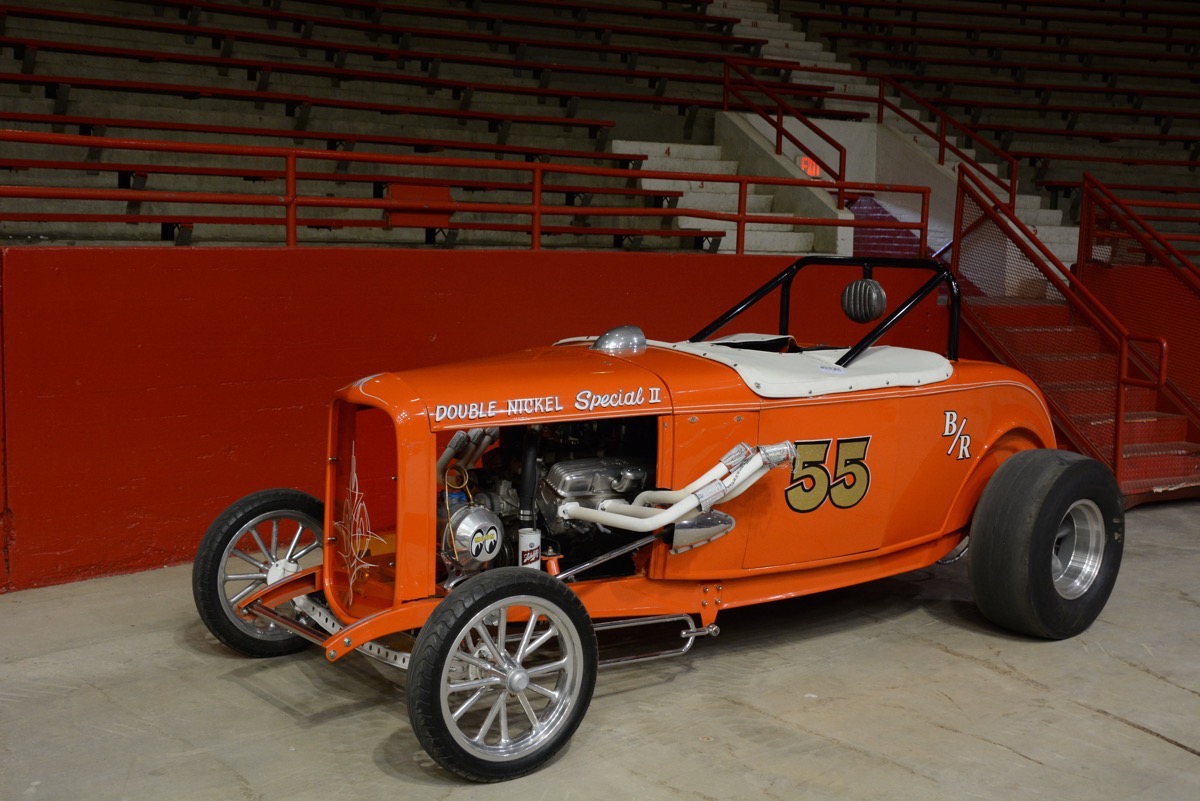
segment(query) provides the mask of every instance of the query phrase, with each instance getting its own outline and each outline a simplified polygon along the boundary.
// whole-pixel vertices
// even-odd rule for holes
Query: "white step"
[[[1051,226],[1030,226],[1032,232],[1045,244],[1052,247],[1062,245],[1078,247],[1079,231],[1078,227],[1049,225]]]
[[[769,3],[758,0],[715,0],[707,6],[706,13],[713,16],[726,17],[734,17],[744,19],[778,20],[779,16],[771,9]]]
[[[873,122],[877,107],[876,103],[868,101],[874,100],[874,97],[864,94],[864,101],[829,99],[823,100],[821,104],[822,108],[834,111],[846,111],[867,114],[869,119]]]
[[[678,218],[678,227],[689,228],[704,228],[732,232],[736,231],[737,226],[736,222],[698,217],[684,216]],[[768,223],[747,223],[747,233],[796,233],[793,226],[788,224]]]
[[[1018,212],[1034,209],[1041,209],[1041,200],[1040,196],[1033,194],[1018,194],[1015,205]]]
[[[652,171],[667,171],[731,175],[736,175],[739,165],[737,161],[697,158],[684,158],[677,156],[657,156],[651,155],[642,163],[642,169]]]
[[[749,19],[734,25],[733,29],[734,35],[752,38],[784,38],[802,40],[806,38],[804,32],[797,31],[791,24],[774,19],[767,20]]]
[[[1016,212],[1019,219],[1028,226],[1050,227],[1062,225],[1063,211],[1059,209],[1042,208],[1042,196],[1035,194],[1018,194],[1016,198]]]
[[[1048,227],[1060,227],[1062,223],[1063,213],[1061,209],[1039,209],[1018,210],[1018,218],[1027,225],[1044,230]]]
[[[684,208],[708,211],[716,211],[735,212],[737,205],[737,195],[732,193],[723,193],[699,191],[690,193],[686,197],[686,203],[680,203]],[[753,193],[753,187],[751,192],[747,197],[747,211],[751,213],[772,213],[774,199],[772,195]]]
[[[738,174],[739,162],[722,158],[722,149],[718,146],[682,145],[676,143],[615,140],[612,144],[614,150],[649,155],[642,168],[649,171],[672,171],[729,175]],[[678,203],[678,209],[733,212],[737,210],[739,186],[735,183],[674,179],[644,178],[639,182],[643,188],[684,192]],[[746,253],[803,253],[812,251],[813,235],[809,232],[797,232],[791,224],[749,223],[746,232]],[[729,232],[720,243],[719,252],[729,253],[737,251],[736,223],[690,216],[678,218],[676,225],[681,228],[715,229]],[[747,199],[747,210],[752,213],[772,213],[774,198],[769,194],[756,194],[753,187]]]
[[[705,192],[720,195],[736,195],[738,191],[738,184],[728,182],[710,182],[675,179],[641,179],[642,188],[671,191],[679,191],[687,193],[679,202],[679,206],[687,206],[687,195],[693,192]]]
[[[791,74],[790,79],[792,83],[809,85],[811,84],[829,86],[832,92],[862,96],[873,99],[878,97],[878,86],[872,83],[867,83],[865,77],[855,74],[847,74],[823,71],[819,72],[806,70],[802,67],[797,67]],[[819,67],[823,70],[839,70],[845,66],[833,61],[833,63],[807,66]]]
[[[786,41],[779,44],[769,44],[763,47],[762,55],[766,57],[797,61],[806,64],[832,65],[838,60],[835,54],[809,42],[801,42],[793,46]]]
[[[747,231],[745,253],[759,254],[778,253],[798,254],[811,252],[813,245],[813,234],[806,232],[797,232]],[[722,238],[718,252],[727,253],[735,253],[739,242],[736,233],[731,231]],[[706,230],[712,230],[711,220],[696,219],[697,227]],[[690,218],[680,218],[685,220]]]
[[[689,144],[674,142],[659,142],[616,139],[611,142],[611,148],[613,152],[665,157],[677,157],[687,159],[703,159],[720,160],[722,153],[720,146],[709,145]]]

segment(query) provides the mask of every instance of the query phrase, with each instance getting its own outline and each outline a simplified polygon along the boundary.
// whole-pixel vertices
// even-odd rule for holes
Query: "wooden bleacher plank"
[[[611,121],[599,119],[512,114],[422,106],[412,106],[364,101],[345,100],[332,97],[265,91],[234,89],[211,86],[103,79],[77,75],[34,75],[0,72],[0,82],[22,86],[43,86],[49,96],[57,94],[61,100],[63,87],[101,91],[167,95],[189,99],[207,99],[274,104],[284,106],[289,116],[302,115],[305,108],[322,107],[333,109],[375,112],[380,114],[426,116],[487,123],[490,130],[497,130],[501,125],[514,123],[539,126],[560,126],[566,128],[585,128],[592,137],[601,141],[597,134],[614,126]]]
[[[913,69],[921,69],[928,65],[996,71],[1001,70],[1032,84],[1032,80],[1026,81],[1030,73],[1049,73],[1075,75],[1085,78],[1089,76],[1100,76],[1109,87],[1116,88],[1121,77],[1134,77],[1161,80],[1178,80],[1190,83],[1200,82],[1200,72],[1133,68],[1118,68],[1106,65],[1091,65],[1005,59],[959,58],[915,55],[885,51],[855,50],[847,54],[848,58],[857,59],[865,72],[870,62],[882,62],[905,65]]]
[[[126,59],[146,63],[176,63],[209,67],[225,73],[232,69],[246,72],[249,79],[257,79],[257,91],[263,91],[269,86],[268,75],[282,73],[327,78],[335,82],[376,82],[449,91],[455,101],[473,94],[526,95],[540,100],[553,99],[563,106],[580,99],[621,103],[642,103],[656,106],[674,106],[682,113],[692,106],[723,110],[728,105],[721,99],[674,96],[656,92],[648,94],[544,87],[444,79],[400,72],[341,68],[292,62],[200,55],[176,52],[102,46],[88,43],[0,36],[0,47],[12,47],[17,58],[32,64],[32,59],[22,58],[25,54],[53,51],[109,58]],[[780,84],[771,88],[786,95],[791,99],[810,98],[826,93],[828,87],[815,87],[821,91],[811,92],[808,87]]]
[[[366,7],[378,12],[380,17],[367,21],[316,17],[256,6],[234,5],[203,0],[125,0],[157,7],[175,7],[189,12],[193,9],[206,12],[250,17],[301,27],[319,25],[357,31],[369,37],[405,35],[406,26],[384,24],[381,19],[384,14],[409,18],[445,20],[450,19],[466,22],[487,22],[499,37],[499,29],[524,26],[538,29],[590,34],[599,41],[609,42],[613,35],[656,39],[737,48],[756,54],[766,40],[721,34],[639,26],[590,23],[544,16],[532,17],[504,14],[492,14],[482,11],[391,3],[377,3],[345,1],[306,0],[311,5],[322,5],[340,10],[347,7]]]
[[[929,14],[952,17],[982,17],[989,20],[1009,20],[1032,27],[1032,23],[1064,23],[1078,25],[1128,27],[1130,20],[1115,14],[1106,15],[1094,6],[1082,6],[1075,10],[1062,12],[1042,11],[1040,3],[1022,3],[1020,8],[996,7],[995,3],[982,4],[965,2],[954,3],[884,0],[838,0],[838,5],[845,9],[854,8],[861,10],[864,17],[870,16],[872,20],[885,21],[906,18],[920,25],[922,16]],[[1172,31],[1179,29],[1200,30],[1200,18],[1188,19],[1158,19],[1147,16],[1135,25]]]
[[[283,169],[254,169],[227,167],[209,167],[183,164],[169,165],[134,162],[103,162],[92,160],[68,160],[13,158],[0,155],[0,170],[57,170],[82,173],[111,173],[118,176],[118,185],[124,181],[123,177],[134,173],[166,175],[224,177],[247,181],[284,181],[288,173]],[[297,181],[319,181],[333,183],[368,183],[374,185],[435,187],[473,191],[501,191],[532,192],[534,187],[528,182],[475,179],[439,179],[426,176],[415,177],[380,173],[367,174],[316,170],[298,170],[295,176]],[[540,191],[544,194],[563,194],[565,206],[575,206],[574,200],[586,195],[617,196],[644,199],[658,208],[670,207],[683,195],[682,191],[633,187],[552,183],[542,183]]]
[[[1009,24],[992,24],[988,15],[972,14],[962,21],[935,19],[906,20],[898,18],[867,17],[849,12],[849,7],[845,13],[804,11],[794,12],[790,15],[808,32],[813,22],[836,24],[843,30],[853,27],[865,31],[893,31],[897,29],[907,29],[911,32],[923,31],[960,32],[969,39],[981,38],[983,34],[1034,38],[1041,44],[1065,45],[1077,40],[1090,41],[1104,41],[1143,44],[1168,51],[1182,43],[1173,36],[1134,33],[1127,30],[1088,30],[1077,26],[1058,28]],[[827,30],[813,31],[821,36],[826,36]]]

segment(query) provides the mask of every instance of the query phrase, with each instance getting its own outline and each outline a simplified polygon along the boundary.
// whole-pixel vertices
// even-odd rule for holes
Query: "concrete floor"
[[[720,638],[701,641],[683,658],[602,671],[589,714],[568,748],[538,774],[499,785],[470,786],[439,770],[419,748],[407,722],[402,676],[359,656],[329,666],[315,650],[274,660],[244,659],[216,645],[191,606],[189,566],[0,596],[0,799],[173,799],[522,799],[918,799],[1197,799],[1200,788],[1200,501],[1139,508],[1130,513],[1123,571],[1108,607],[1090,631],[1070,641],[1042,642],[1008,636],[983,621],[970,602],[962,562],[834,593],[722,614]]]

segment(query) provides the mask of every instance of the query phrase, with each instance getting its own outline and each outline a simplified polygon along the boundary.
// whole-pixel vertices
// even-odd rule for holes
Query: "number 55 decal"
[[[870,437],[838,439],[832,467],[827,465],[832,439],[796,443],[797,455],[793,463],[792,479],[785,491],[789,507],[798,513],[816,511],[828,498],[836,508],[846,509],[855,506],[866,496],[870,485],[870,472],[866,460]]]

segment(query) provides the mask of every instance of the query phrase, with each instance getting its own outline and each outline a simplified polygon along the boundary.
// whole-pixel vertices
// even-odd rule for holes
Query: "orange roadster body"
[[[684,653],[698,636],[716,634],[720,611],[878,579],[930,565],[982,537],[982,557],[972,555],[972,584],[985,615],[1012,630],[1047,637],[1070,636],[1090,624],[1108,597],[1120,559],[1121,499],[1104,467],[1054,449],[1053,426],[1040,391],[1024,376],[1002,365],[957,359],[957,286],[935,262],[852,261],[864,271],[842,296],[847,314],[858,321],[884,319],[851,348],[799,343],[787,332],[792,275],[830,259],[798,262],[686,342],[653,342],[632,326],[497,358],[367,377],[338,392],[332,407],[325,503],[282,489],[243,498],[213,525],[197,558],[195,589],[200,613],[220,640],[251,655],[281,654],[315,641],[331,662],[357,650],[409,671],[409,713],[420,741],[442,766],[474,780],[509,778],[535,769],[566,743],[588,705],[597,664],[596,632],[645,624],[678,626],[683,645],[647,657]],[[952,313],[946,354],[876,344],[916,304],[940,291]],[[932,273],[922,290],[891,311],[872,273],[892,266]],[[741,312],[779,293],[780,331],[730,334]],[[1004,525],[1006,513],[1030,520]]]

